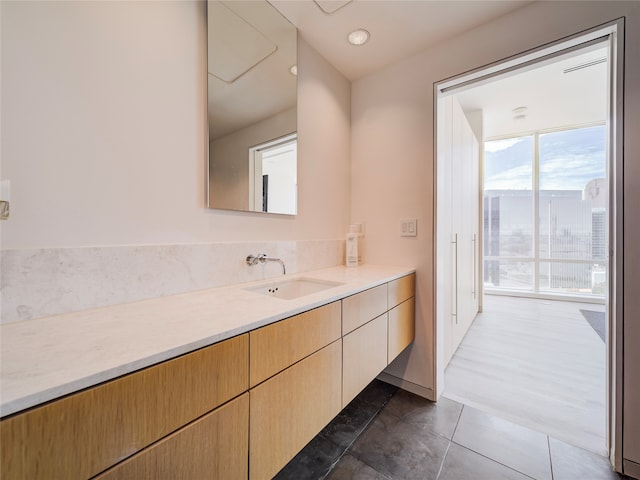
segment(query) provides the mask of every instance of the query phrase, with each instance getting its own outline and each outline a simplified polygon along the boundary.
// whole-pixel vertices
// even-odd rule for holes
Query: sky
[[[606,178],[606,125],[541,134],[539,138],[540,168],[540,190],[583,190],[589,181],[596,178]],[[532,189],[533,156],[534,148],[533,135],[485,142],[485,190],[510,190]]]

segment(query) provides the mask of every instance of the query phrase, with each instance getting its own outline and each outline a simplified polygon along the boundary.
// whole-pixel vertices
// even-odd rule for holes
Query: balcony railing
[[[512,291],[600,298],[604,299],[607,293],[607,281],[608,275],[607,264],[603,259],[546,258],[496,256],[484,256],[484,283],[486,292]]]

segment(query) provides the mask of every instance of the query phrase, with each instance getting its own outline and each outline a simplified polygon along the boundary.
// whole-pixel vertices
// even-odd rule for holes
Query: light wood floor
[[[446,370],[444,396],[475,408],[491,413],[602,455],[606,454],[605,431],[606,367],[605,344],[580,313],[580,309],[604,311],[604,305],[590,304],[487,295],[484,301],[484,312],[478,315]]]

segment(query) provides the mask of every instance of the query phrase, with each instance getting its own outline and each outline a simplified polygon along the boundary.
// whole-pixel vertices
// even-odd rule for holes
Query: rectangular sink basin
[[[248,288],[245,290],[283,299],[293,299],[315,293],[337,286],[343,285],[343,283],[330,281],[305,278],[295,278],[297,279],[286,280],[257,287]]]

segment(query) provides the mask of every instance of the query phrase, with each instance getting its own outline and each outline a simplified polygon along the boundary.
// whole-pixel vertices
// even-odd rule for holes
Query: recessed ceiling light
[[[297,65],[292,65],[289,70],[289,71],[292,75],[297,76]]]
[[[357,46],[362,45],[368,41],[370,37],[370,35],[368,31],[364,29],[358,29],[351,32],[348,36],[348,41],[353,45]]]

